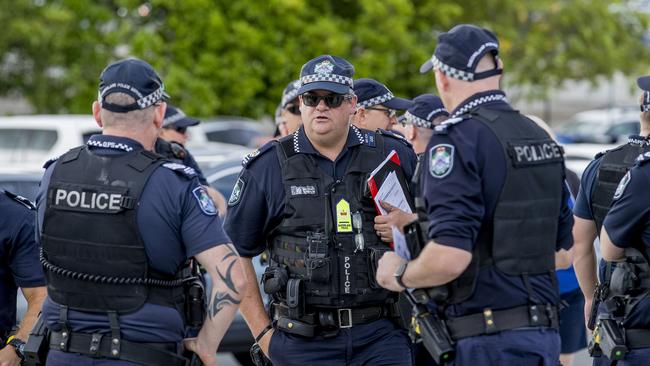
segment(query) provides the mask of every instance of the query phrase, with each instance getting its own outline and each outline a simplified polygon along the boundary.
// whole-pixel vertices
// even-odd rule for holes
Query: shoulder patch
[[[43,166],[43,169],[46,169],[51,165],[58,160],[60,156],[56,156],[46,161]]]
[[[244,180],[240,177],[237,181],[232,190],[231,195],[228,201],[228,206],[232,207],[233,206],[237,205],[241,200],[242,195],[245,185],[245,184]]]
[[[212,199],[209,195],[205,187],[200,186],[193,189],[192,193],[198,203],[200,208],[201,208],[202,212],[209,216],[213,216],[217,214],[217,209]]]
[[[393,131],[384,130],[382,129],[378,129],[377,132],[378,133],[384,136],[391,137],[400,141],[409,147],[412,147],[411,143],[402,135]]]
[[[622,179],[617,187],[613,197],[613,200],[617,200],[617,199],[621,198],[625,190],[631,179],[631,174],[629,170]]]
[[[247,167],[251,162],[275,145],[276,141],[269,141],[261,147],[250,153],[245,156],[242,161],[242,165],[243,167]]]
[[[161,165],[166,168],[174,171],[180,175],[181,175],[189,179],[193,178],[197,176],[196,170],[192,168],[182,164],[173,162],[168,162]]]
[[[445,177],[452,171],[453,167],[455,148],[453,145],[447,144],[438,144],[430,149],[429,154],[429,171],[432,177],[440,179]]]
[[[8,197],[18,203],[26,207],[31,210],[36,210],[36,207],[34,203],[28,199],[22,196],[14,194],[14,193],[8,191],[4,191],[4,192],[7,196]]]

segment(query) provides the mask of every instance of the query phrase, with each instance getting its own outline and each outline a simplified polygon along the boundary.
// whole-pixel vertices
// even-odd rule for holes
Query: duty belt
[[[292,319],[289,315],[289,309],[284,305],[276,303],[273,307],[277,327],[287,332],[302,335],[308,337],[312,337],[316,335],[335,335],[342,328],[348,328],[369,323],[384,318],[394,317],[398,315],[398,311],[393,304],[360,308],[328,309],[323,308],[315,309],[311,312],[297,319]]]
[[[558,329],[558,319],[557,308],[549,304],[547,305],[537,305],[523,306],[507,309],[494,311],[486,307],[483,312],[459,317],[450,317],[446,321],[450,334],[454,340],[468,337],[493,334],[502,331],[520,328],[541,327],[546,327]]]
[[[627,329],[625,331],[626,345],[631,349],[650,348],[650,329]]]
[[[71,332],[51,332],[50,345],[50,350],[59,350],[65,352],[76,353],[95,358],[100,358],[117,359],[136,363],[148,366],[164,365],[177,366],[186,366],[187,360],[176,353],[176,343],[144,343],[132,342],[121,339],[119,341],[119,352],[117,357],[114,352],[115,344],[111,344],[112,340],[110,335],[98,334],[91,334]]]

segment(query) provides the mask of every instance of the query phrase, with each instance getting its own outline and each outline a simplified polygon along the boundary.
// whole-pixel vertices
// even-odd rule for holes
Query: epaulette
[[[466,114],[456,117],[450,118],[446,120],[442,123],[441,124],[434,127],[433,132],[436,135],[443,135],[448,133],[448,129],[453,126],[463,121],[471,118],[471,115],[467,114]]]
[[[377,133],[383,136],[391,137],[400,141],[410,148],[412,147],[412,145],[403,135],[398,133],[394,131],[390,131],[382,129],[377,129]]]
[[[248,154],[243,158],[242,162],[242,166],[247,168],[249,164],[261,155],[272,148],[277,142],[277,141],[273,140],[268,142],[261,147]]]
[[[36,207],[34,203],[28,199],[24,197],[20,196],[8,191],[4,191],[5,194],[11,199],[26,207],[31,210],[36,210]]]
[[[600,158],[605,155],[611,152],[619,150],[625,146],[626,145],[622,145],[611,149],[605,150],[598,153],[594,156],[594,159],[596,159]]]
[[[183,164],[178,163],[174,162],[169,162],[162,164],[162,166],[173,171],[186,178],[190,179],[198,176],[194,168],[189,167]]]
[[[635,161],[638,166],[645,164],[649,161],[650,161],[650,152],[646,152],[642,154],[641,154],[637,157]]]
[[[46,169],[51,165],[58,160],[60,156],[56,156],[46,161],[43,166],[43,169]]]

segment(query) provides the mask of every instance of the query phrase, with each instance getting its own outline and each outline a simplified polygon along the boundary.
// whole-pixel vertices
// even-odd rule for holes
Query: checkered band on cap
[[[281,103],[284,106],[288,103],[297,98],[298,94],[298,90],[297,88],[293,90],[292,90],[286,94],[284,95],[283,95]]]
[[[640,108],[642,112],[646,112],[650,111],[650,92],[646,91],[644,91],[644,97],[643,102],[640,107]]]
[[[144,109],[154,104],[163,98],[164,87],[162,84],[157,90],[152,93],[137,100],[137,102],[141,109]]]
[[[446,75],[455,79],[466,81],[474,81],[474,73],[468,72],[461,70],[459,70],[446,64],[441,61],[434,55],[431,58],[434,69],[438,69],[442,71]]]
[[[412,126],[427,128],[432,128],[433,124],[432,122],[419,117],[412,114],[408,111],[406,111],[404,115],[405,120],[406,119],[407,123],[414,125]]]
[[[364,108],[368,108],[377,105],[382,104],[394,98],[394,95],[389,91],[388,93],[375,97],[369,99],[364,101],[358,102],[357,107],[357,109]]]
[[[335,74],[310,74],[312,75],[307,75],[300,78],[301,86],[311,83],[318,82],[332,82],[349,86],[351,88],[353,88],[353,79],[349,77],[344,76]]]
[[[163,120],[163,124],[166,125],[172,124],[181,120],[186,117],[186,114],[182,111],[180,109],[176,109],[177,111],[177,113]]]

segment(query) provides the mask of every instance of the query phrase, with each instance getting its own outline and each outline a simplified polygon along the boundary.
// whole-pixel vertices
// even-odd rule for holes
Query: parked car
[[[639,133],[639,112],[638,108],[613,108],[609,109],[591,110],[577,113],[566,122],[560,125],[556,130],[557,139],[561,143],[583,143],[606,144],[613,144],[622,142],[630,135]]]
[[[45,161],[62,154],[72,147],[85,143],[91,135],[102,132],[91,115],[25,115],[21,116],[0,117],[0,166],[6,167],[10,165],[16,169],[28,169],[35,170],[41,167]]]
[[[566,167],[573,171],[581,177],[586,167],[594,158],[596,154],[613,148],[619,146],[615,144],[563,144],[565,161]]]
[[[263,144],[271,137],[273,133],[271,124],[259,122],[251,119],[240,117],[217,117],[213,119],[207,119],[197,126],[190,129],[190,134],[188,146],[198,143],[203,143],[207,141],[214,142],[233,144],[254,148]]]

